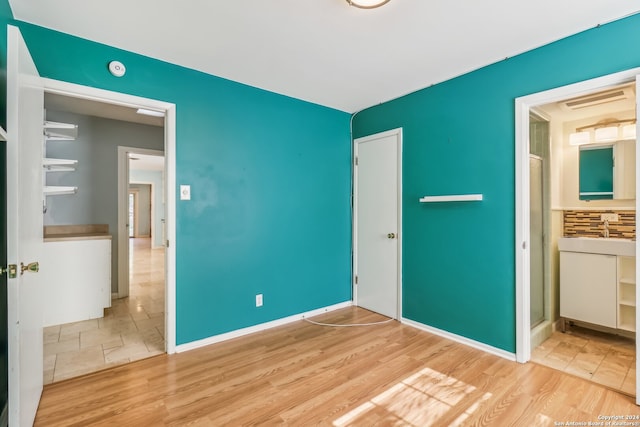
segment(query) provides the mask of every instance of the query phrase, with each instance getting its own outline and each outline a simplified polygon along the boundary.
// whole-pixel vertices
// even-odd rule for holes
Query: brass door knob
[[[396,233],[388,233],[387,236],[389,239],[394,239],[396,237],[395,234]]]
[[[25,271],[27,271],[37,273],[39,270],[39,263],[37,262],[33,262],[26,265],[25,264],[21,262],[20,266],[21,272],[20,274],[23,275]]]

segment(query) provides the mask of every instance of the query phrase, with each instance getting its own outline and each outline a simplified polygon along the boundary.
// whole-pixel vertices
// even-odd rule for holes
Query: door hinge
[[[358,157],[356,156],[354,160],[355,167],[356,166],[358,166]]]
[[[17,276],[17,265],[15,264],[9,264],[6,268],[2,267],[1,269],[0,267],[0,276],[8,272],[7,277],[10,278],[16,278]]]
[[[357,286],[358,282],[358,277],[359,276],[355,275],[355,283]]]
[[[166,240],[166,246],[168,249],[169,245],[169,240]]]

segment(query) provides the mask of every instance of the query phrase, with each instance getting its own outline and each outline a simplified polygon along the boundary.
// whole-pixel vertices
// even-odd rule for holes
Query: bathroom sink
[[[635,256],[636,241],[627,239],[613,238],[578,237],[563,237],[558,240],[558,247],[560,251],[591,253],[627,256]]]

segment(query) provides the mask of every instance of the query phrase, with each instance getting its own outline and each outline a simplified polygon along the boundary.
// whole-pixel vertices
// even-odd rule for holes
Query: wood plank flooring
[[[300,426],[316,425],[339,426],[444,426],[467,425],[494,426],[553,426],[555,422],[596,422],[599,415],[634,415],[640,413],[632,398],[579,378],[534,363],[518,364],[395,322],[374,326],[346,328],[323,327],[300,321],[282,327],[175,355],[162,355],[46,386],[36,418],[35,426],[166,426],[277,425]],[[382,316],[357,308],[348,308],[313,318],[325,322],[358,323],[382,320]]]

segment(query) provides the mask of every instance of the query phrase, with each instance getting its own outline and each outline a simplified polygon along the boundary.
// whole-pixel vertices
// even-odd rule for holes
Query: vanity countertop
[[[560,251],[576,252],[623,256],[635,256],[636,252],[636,241],[627,239],[613,238],[578,237],[563,237],[558,240],[558,247]]]
[[[83,240],[110,239],[113,237],[109,234],[108,228],[108,224],[84,224],[82,225],[69,225],[47,226],[44,227],[43,237],[44,242],[72,241]]]

